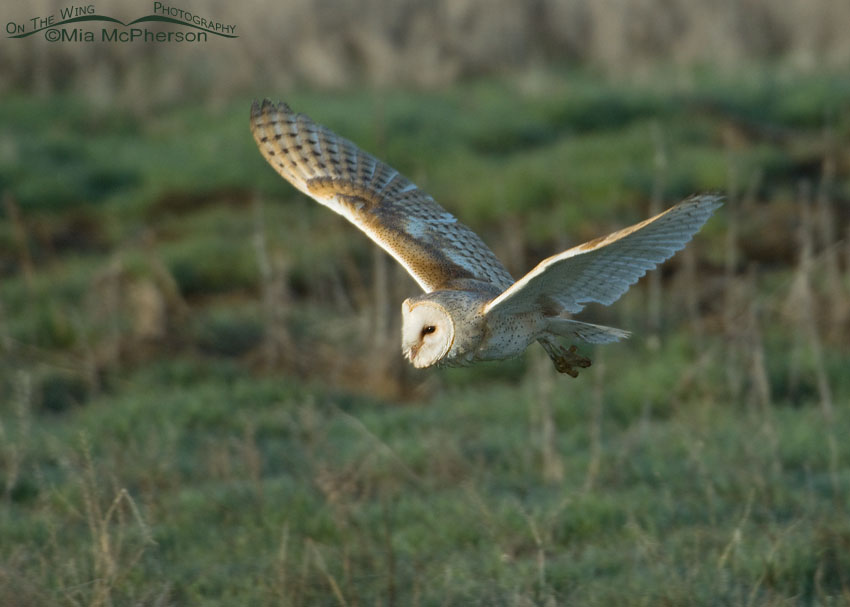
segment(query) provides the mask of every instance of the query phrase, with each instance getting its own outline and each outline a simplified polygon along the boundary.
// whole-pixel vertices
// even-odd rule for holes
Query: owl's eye
[[[436,331],[436,327],[432,325],[428,325],[430,326],[425,326],[422,330],[422,336],[433,333]]]

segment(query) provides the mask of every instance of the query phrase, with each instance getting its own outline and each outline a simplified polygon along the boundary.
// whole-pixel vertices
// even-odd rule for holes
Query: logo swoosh
[[[9,38],[24,38],[32,35],[44,30],[74,23],[93,21],[100,21],[116,23],[125,27],[144,22],[162,22],[175,24],[190,27],[219,36],[229,38],[237,38],[237,35],[227,34],[202,27],[192,23],[169,17],[156,15],[152,15],[144,16],[127,23],[115,18],[102,15],[85,15],[71,18],[36,29],[32,31],[20,34],[9,36]]]
[[[143,22],[164,22],[182,25],[194,28],[202,31],[229,38],[236,38],[239,36],[226,34],[196,25],[196,24],[180,20],[175,18],[157,15],[147,15],[134,20],[126,24],[128,26]]]
[[[44,30],[60,26],[78,22],[91,21],[104,21],[117,23],[123,26],[128,25],[119,20],[111,17],[99,15],[86,15],[68,19],[39,28],[29,32],[11,36],[8,38],[24,38]]]

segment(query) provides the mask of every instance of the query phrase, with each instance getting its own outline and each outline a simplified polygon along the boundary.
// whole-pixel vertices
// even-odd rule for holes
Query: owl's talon
[[[560,373],[563,373],[575,378],[579,375],[579,369],[587,368],[591,366],[591,361],[589,358],[579,355],[576,346],[573,345],[568,348],[555,353],[552,357],[556,370]]]

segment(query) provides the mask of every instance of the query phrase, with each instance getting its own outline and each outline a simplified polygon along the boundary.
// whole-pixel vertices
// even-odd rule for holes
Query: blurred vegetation
[[[400,360],[398,304],[418,289],[405,273],[341,219],[300,195],[265,165],[249,135],[247,96],[213,106],[178,104],[143,116],[124,106],[93,107],[77,94],[3,96],[0,108],[0,605],[245,604],[324,605],[786,604],[831,605],[850,601],[850,447],[850,245],[850,80],[826,73],[791,77],[781,70],[760,70],[743,79],[708,74],[628,85],[576,71],[476,80],[439,90],[292,91],[287,102],[393,164],[479,233],[518,276],[544,256],[636,221],[694,192],[723,191],[728,203],[685,250],[611,308],[590,308],[581,318],[634,330],[630,342],[589,350],[595,365],[576,380],[558,376],[536,348],[521,359],[466,369],[415,371]]]
[[[263,86],[276,90],[306,85],[338,89],[370,85],[432,89],[476,78],[532,73],[544,66],[589,69],[611,76],[651,83],[657,66],[683,74],[708,67],[735,70],[765,62],[799,71],[845,70],[850,61],[850,45],[845,26],[850,20],[850,4],[836,0],[720,0],[710,3],[693,0],[537,0],[436,0],[355,2],[319,0],[281,2],[262,0],[250,4],[181,0],[179,8],[206,19],[235,26],[236,39],[211,38],[204,44],[45,44],[41,34],[23,40],[6,40],[0,58],[0,92],[23,88],[43,93],[72,90],[105,108],[116,102],[139,112],[189,98],[223,104],[237,91]],[[56,0],[31,0],[7,11],[6,21],[29,26],[29,19],[57,14],[64,5]],[[128,22],[152,13],[152,4],[116,2],[94,8],[100,13]],[[169,31],[173,26],[147,22],[145,28]]]

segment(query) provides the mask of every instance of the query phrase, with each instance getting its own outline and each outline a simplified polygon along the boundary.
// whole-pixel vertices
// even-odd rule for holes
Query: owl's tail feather
[[[631,333],[621,329],[577,321],[572,319],[552,318],[549,322],[547,329],[553,334],[564,337],[574,339],[579,339],[586,342],[596,344],[603,344],[615,342],[628,338]]]

